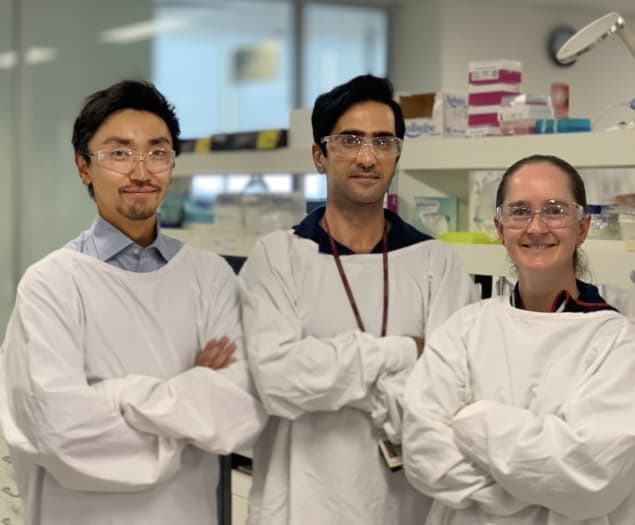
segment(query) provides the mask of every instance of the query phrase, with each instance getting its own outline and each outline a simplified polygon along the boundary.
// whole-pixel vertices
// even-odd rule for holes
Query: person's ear
[[[326,173],[325,158],[324,154],[320,146],[316,144],[312,144],[312,155],[315,167],[319,173]]]
[[[504,237],[504,227],[500,221],[495,217],[493,220],[498,236],[499,239],[503,245],[505,244]]]
[[[74,160],[81,180],[84,185],[89,185],[92,181],[88,169],[88,162],[84,156],[80,154],[76,154]]]
[[[580,221],[578,227],[576,243],[577,247],[578,246],[582,245],[586,238],[590,229],[591,215],[587,213]]]

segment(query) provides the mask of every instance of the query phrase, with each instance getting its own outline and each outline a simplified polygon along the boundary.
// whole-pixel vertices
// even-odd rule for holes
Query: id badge
[[[393,472],[401,470],[403,466],[402,451],[401,445],[390,442],[387,438],[378,440],[379,449],[388,468]]]

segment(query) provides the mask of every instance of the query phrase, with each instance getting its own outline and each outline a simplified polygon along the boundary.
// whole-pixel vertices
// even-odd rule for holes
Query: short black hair
[[[88,144],[97,131],[108,117],[115,112],[126,109],[131,109],[153,113],[162,119],[166,124],[170,133],[176,154],[180,153],[179,137],[180,133],[180,125],[173,107],[152,83],[144,81],[124,80],[102,90],[96,92],[86,98],[80,113],[74,122],[72,142],[76,154],[84,155],[88,154]]]
[[[163,94],[150,81],[124,80],[94,93],[86,98],[78,116],[74,122],[72,140],[75,154],[83,156],[89,164],[92,158],[88,155],[88,144],[101,126],[112,114],[121,110],[130,109],[149,112],[156,115],[164,121],[171,135],[174,150],[177,156],[181,151],[179,139],[180,131],[180,125],[173,105],[169,103]],[[92,184],[88,184],[89,195],[94,198],[94,192]]]
[[[338,119],[352,106],[358,103],[373,101],[389,105],[394,115],[396,136],[403,140],[405,133],[405,126],[403,114],[400,106],[394,99],[394,92],[392,84],[387,78],[379,77],[369,74],[358,76],[343,84],[337,86],[331,90],[318,96],[315,101],[311,118],[314,143],[318,145],[325,156],[327,155],[325,144],[321,144],[320,140],[331,133]]]

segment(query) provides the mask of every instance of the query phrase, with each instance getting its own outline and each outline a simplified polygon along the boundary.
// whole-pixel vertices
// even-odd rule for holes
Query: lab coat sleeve
[[[429,295],[425,315],[425,334],[430,333],[460,308],[478,299],[478,290],[465,270],[457,254],[449,247],[434,241],[434,249],[429,251],[429,259],[426,264]],[[392,373],[381,374],[371,391],[368,400],[371,406],[371,418],[375,426],[382,429],[389,439],[394,443],[400,443],[402,435],[404,386],[410,369]]]
[[[382,429],[388,439],[393,443],[401,443],[402,435],[403,411],[403,396],[406,379],[411,370],[409,369],[395,373],[387,374],[381,374],[375,384],[371,389],[367,399],[371,421],[376,428]]]
[[[424,352],[407,381],[405,391],[405,408],[402,443],[406,476],[416,489],[450,507],[457,509],[464,509],[476,504],[485,512],[498,515],[512,515],[528,505],[520,498],[515,498],[494,480],[492,476],[465,455],[455,442],[454,432],[451,424],[453,415],[471,400],[472,394],[468,374],[465,340],[469,317],[464,309],[455,314],[427,340]]]
[[[105,380],[94,386],[119,411],[130,426],[140,431],[175,440],[185,440],[206,451],[218,454],[226,454],[251,447],[266,422],[266,414],[258,401],[248,393],[218,372],[204,367],[195,367],[167,381],[145,376],[130,376]],[[241,366],[237,363],[230,366]]]
[[[430,333],[458,309],[478,299],[478,290],[464,269],[458,256],[450,247],[432,240],[426,263],[428,296],[424,306],[424,321],[425,334]],[[366,400],[370,406],[370,413],[374,426],[381,428],[393,443],[401,443],[403,416],[403,396],[406,379],[411,370],[407,369],[392,373],[382,373],[372,387]]]
[[[28,269],[18,288],[16,301],[3,345],[1,374],[3,383],[0,395],[0,419],[5,437],[13,449],[29,456],[33,462],[43,467],[64,487],[72,490],[132,492],[143,490],[172,476],[180,467],[182,449],[186,443],[173,438],[149,434],[133,429],[86,381],[82,348],[82,306],[72,280],[63,270],[43,272],[40,265]]]
[[[527,410],[485,401],[480,401],[464,408],[453,418],[457,444],[472,460],[488,469],[497,482],[512,494],[576,520],[587,520],[609,514],[630,494],[635,483],[635,399],[633,387],[635,376],[635,340],[633,326],[626,320],[622,331],[617,330],[615,341],[598,341],[599,354],[588,375],[557,413],[538,417]]]
[[[267,247],[260,239],[240,272],[242,306],[248,361],[263,404],[270,414],[294,420],[304,413],[316,411],[334,411],[346,406],[370,410],[369,404],[365,402],[370,388],[382,373],[389,373],[411,368],[416,360],[416,346],[412,338],[398,336],[378,337],[355,330],[340,334],[331,338],[320,339],[304,334],[301,320],[296,309],[298,302],[292,280],[292,272],[286,255],[290,250],[279,237],[273,245]]]
[[[439,241],[426,241],[435,244],[429,251],[430,256],[426,266],[429,295],[427,302],[427,310],[425,314],[425,333],[430,334],[443,323],[455,312],[461,308],[480,299],[479,289],[464,268],[461,260],[457,253],[450,246]]]
[[[201,349],[209,339],[226,336],[236,344],[235,363],[218,371],[203,367],[195,367],[167,380],[138,375],[109,379],[94,385],[134,429],[167,438],[183,439],[208,452],[219,454],[224,454],[250,448],[266,423],[266,413],[255,397],[255,392],[244,355],[238,288],[236,276],[225,261],[213,259],[217,263],[212,273],[213,281],[202,298],[208,304],[200,309],[205,313],[201,331],[204,335],[200,343]]]

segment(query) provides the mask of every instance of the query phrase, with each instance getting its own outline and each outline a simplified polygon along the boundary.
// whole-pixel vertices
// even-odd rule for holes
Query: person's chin
[[[130,206],[126,209],[124,214],[127,219],[135,221],[144,221],[153,218],[156,214],[157,210],[157,206],[153,205],[149,205],[143,206],[135,205],[137,206]]]
[[[518,266],[530,270],[548,270],[558,265],[558,259],[552,255],[546,254],[525,254],[518,259]]]

